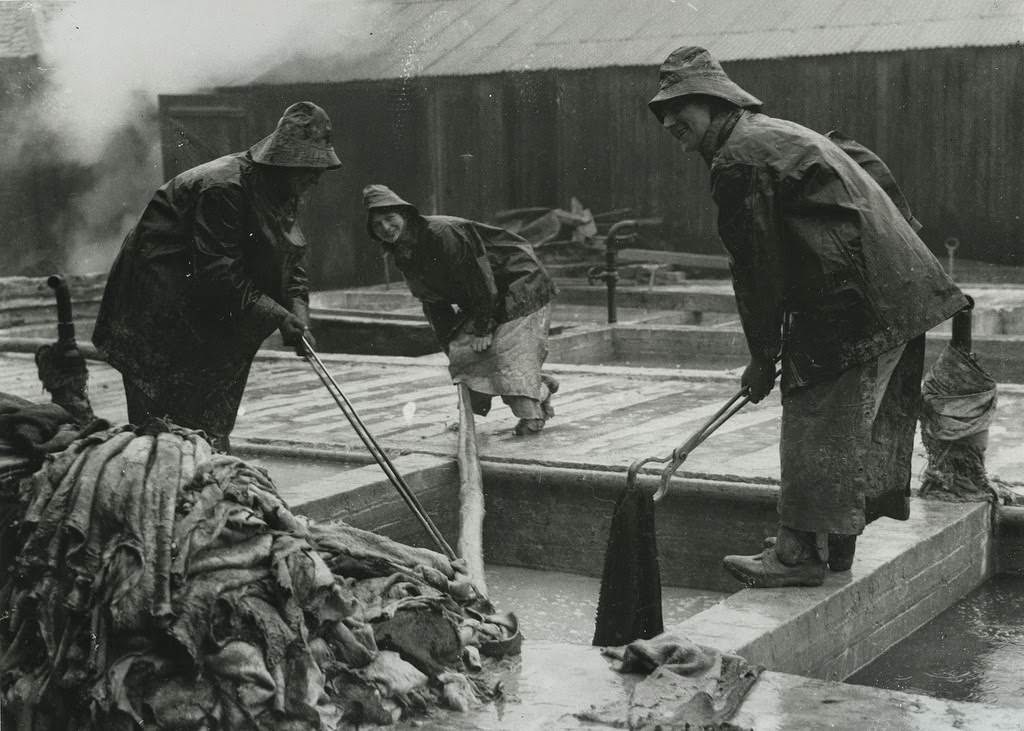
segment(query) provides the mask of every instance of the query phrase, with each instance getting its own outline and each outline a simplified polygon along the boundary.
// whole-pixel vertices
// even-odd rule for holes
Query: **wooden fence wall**
[[[705,166],[698,157],[684,154],[645,107],[655,88],[657,59],[647,68],[617,68],[308,85],[246,87],[221,90],[249,110],[254,139],[271,130],[284,107],[304,97],[324,105],[333,119],[335,144],[344,165],[340,173],[326,174],[302,219],[316,250],[313,272],[315,286],[355,285],[383,280],[383,267],[377,249],[367,241],[360,191],[367,182],[386,182],[424,210],[485,219],[500,209],[529,206],[567,206],[574,195],[595,212],[628,206],[638,215],[661,215],[671,220],[668,248],[704,253],[720,252]],[[909,51],[727,63],[726,68],[736,81],[765,101],[765,112],[796,121],[822,132],[837,127],[877,151],[894,171],[924,226],[923,237],[936,253],[945,256],[944,240],[955,235],[961,242],[959,257],[1024,266],[1024,168],[1024,55],[1019,47]]]

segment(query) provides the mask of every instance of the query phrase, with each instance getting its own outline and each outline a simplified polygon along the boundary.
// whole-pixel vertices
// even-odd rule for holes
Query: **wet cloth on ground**
[[[541,405],[550,395],[548,388],[541,378],[541,369],[548,355],[547,339],[550,320],[550,305],[545,305],[537,311],[498,325],[494,333],[491,346],[482,352],[475,352],[471,346],[475,336],[463,330],[449,345],[449,370],[454,384],[465,383],[471,391],[485,398],[474,397],[472,410],[479,415],[486,415],[489,409],[489,396],[500,396],[513,408],[513,412],[521,418],[545,418]]]
[[[912,453],[920,396],[920,386],[924,354],[923,335],[872,360],[845,370],[838,377],[806,387],[783,388],[783,409],[781,435],[781,481],[779,512],[781,524],[796,530],[824,533],[859,534],[867,523],[881,516],[902,520],[908,519]]]
[[[650,639],[637,640],[621,648],[606,648],[604,654],[619,661],[615,669],[623,673],[638,673],[648,676],[634,686],[627,704],[616,703],[600,708],[592,708],[576,714],[579,719],[628,729],[669,728],[723,728],[764,669],[738,656],[724,654],[713,648],[695,644],[686,638],[669,633],[664,633]]]

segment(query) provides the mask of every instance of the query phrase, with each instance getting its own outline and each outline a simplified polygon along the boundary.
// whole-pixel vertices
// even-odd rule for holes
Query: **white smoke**
[[[372,32],[391,3],[378,0],[106,0],[81,0],[67,3],[28,3],[38,18],[45,88],[19,116],[18,139],[6,152],[6,158],[18,157],[21,165],[69,167],[84,181],[67,198],[53,220],[54,235],[64,251],[61,264],[70,272],[105,271],[124,236],[162,180],[156,96],[211,90],[218,86],[244,84],[293,56],[358,55],[368,52]]]
[[[248,81],[261,72],[297,53],[313,56],[335,54],[364,42],[388,4],[364,0],[175,0],[171,2],[148,0],[81,0],[55,15],[45,28],[43,38],[44,62],[51,67],[54,90],[50,100],[55,123],[68,133],[71,153],[87,164],[97,159],[109,138],[123,123],[139,117],[141,101],[154,106],[157,94],[182,93]]]

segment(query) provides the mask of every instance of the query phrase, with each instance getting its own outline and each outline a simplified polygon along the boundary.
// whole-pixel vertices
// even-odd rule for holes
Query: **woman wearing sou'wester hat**
[[[110,272],[92,340],[123,377],[130,421],[137,425],[152,417],[167,417],[180,425],[206,431],[214,445],[226,451],[253,358],[262,341],[277,328],[287,344],[298,347],[308,327],[307,243],[296,221],[298,199],[316,183],[323,171],[341,167],[331,142],[331,122],[325,111],[310,101],[289,105],[272,133],[243,152],[227,155],[178,174],[157,191],[124,242]]]
[[[547,355],[547,334],[550,318],[550,300],[556,289],[527,241],[503,229],[453,216],[425,215],[384,185],[369,185],[363,191],[368,233],[390,253],[414,296],[421,300],[426,317],[448,358],[452,382],[468,386],[474,413],[486,416],[493,396],[500,396],[519,419],[514,431],[519,436],[539,433],[554,412],[549,399],[559,386],[554,378],[540,372]]]
[[[827,570],[844,571],[852,566],[857,536],[877,517],[907,518],[911,460],[924,355],[924,333],[966,306],[968,302],[918,236],[909,218],[858,161],[828,138],[798,124],[761,114],[761,101],[734,83],[706,49],[684,46],[671,53],[659,69],[659,90],[649,103],[650,110],[687,151],[698,153],[710,168],[712,194],[718,209],[718,232],[730,256],[733,286],[751,360],[740,381],[756,403],[774,388],[777,357],[782,363],[781,475],[778,537],[756,556],[725,556],[724,567],[751,587],[814,586],[823,583]]]

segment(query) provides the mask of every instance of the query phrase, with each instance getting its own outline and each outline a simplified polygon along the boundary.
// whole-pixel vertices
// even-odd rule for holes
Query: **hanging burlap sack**
[[[928,465],[924,473],[920,492],[923,497],[951,501],[983,501],[998,497],[985,471],[984,457],[987,446],[989,426],[994,416],[997,404],[996,383],[970,355],[948,344],[924,379],[922,389],[921,431],[928,458]]]

